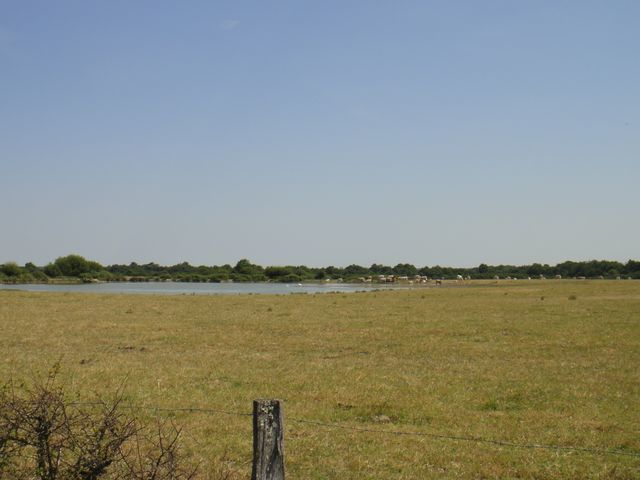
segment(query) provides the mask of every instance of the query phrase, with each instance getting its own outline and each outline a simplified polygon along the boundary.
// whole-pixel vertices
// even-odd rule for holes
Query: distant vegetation
[[[489,279],[497,276],[501,278],[554,277],[559,275],[565,278],[581,277],[590,278],[640,278],[640,261],[630,260],[625,263],[614,261],[597,260],[578,262],[568,261],[553,265],[536,263],[522,266],[481,264],[477,267],[459,268],[436,266],[417,267],[407,263],[391,266],[376,264],[367,267],[353,264],[346,267],[269,266],[263,267],[243,258],[233,266],[227,264],[219,266],[195,266],[185,262],[170,266],[163,266],[155,263],[103,266],[97,262],[88,260],[79,255],[73,254],[58,258],[45,266],[37,266],[29,261],[23,267],[11,261],[0,265],[0,282],[5,283],[93,282],[98,281],[170,281],[193,282],[278,282],[287,283],[331,280],[335,281],[356,282],[368,277],[375,283],[380,275],[405,277],[424,276],[431,278],[454,279],[459,275],[473,279]]]

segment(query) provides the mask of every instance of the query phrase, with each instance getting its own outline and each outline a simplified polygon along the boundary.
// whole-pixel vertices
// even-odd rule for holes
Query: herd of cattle
[[[430,279],[429,277],[420,275],[410,276],[386,275],[379,275],[375,277],[370,276],[366,277],[360,277],[358,280],[363,283],[397,283],[420,284],[425,284],[433,281],[437,284],[441,284],[443,279]],[[470,280],[470,276],[464,277],[458,274],[457,281]]]
[[[409,276],[387,275],[379,275],[376,277],[369,276],[365,277],[360,277],[358,280],[363,283],[397,283],[420,284],[426,284],[434,281],[436,285],[441,285],[443,280],[442,278],[434,279],[430,279],[429,277],[421,275]],[[456,282],[462,282],[471,280],[470,276],[457,275],[455,279]],[[575,280],[585,280],[588,278],[584,276],[571,277]],[[518,280],[518,277],[506,276],[503,280]],[[545,275],[540,274],[537,278],[544,281],[546,279]],[[562,279],[562,275],[555,275],[554,279]],[[495,280],[500,280],[500,277],[496,275],[492,278]],[[532,280],[532,277],[522,277],[527,280]],[[597,279],[604,279],[604,276],[598,276]],[[620,280],[621,276],[617,276],[616,279]]]

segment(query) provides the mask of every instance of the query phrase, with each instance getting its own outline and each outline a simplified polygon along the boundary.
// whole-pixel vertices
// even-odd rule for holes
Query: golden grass
[[[371,433],[314,426],[292,420],[306,419],[360,428],[482,437],[520,443],[553,444],[640,453],[640,281],[564,281],[473,283],[469,286],[346,294],[267,296],[163,296],[60,294],[0,292],[0,376],[22,379],[44,371],[62,358],[62,382],[88,398],[93,391],[110,395],[127,377],[126,396],[134,404],[169,408],[191,406],[250,412],[253,398],[272,397],[285,399],[287,477],[294,479],[550,478],[640,478],[640,458],[569,451],[517,448],[465,441]],[[208,469],[218,468],[223,458],[241,478],[249,478],[252,442],[250,417],[180,412],[171,415],[184,429],[184,447]]]

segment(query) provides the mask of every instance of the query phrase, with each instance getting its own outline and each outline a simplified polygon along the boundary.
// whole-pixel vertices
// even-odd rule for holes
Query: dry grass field
[[[293,479],[565,478],[640,479],[640,281],[553,281],[505,282],[471,282],[467,286],[346,294],[267,296],[157,296],[0,292],[0,379],[26,379],[43,374],[61,359],[60,381],[83,398],[111,395],[126,378],[126,401],[139,406],[220,408],[236,412],[250,412],[254,397],[282,398],[285,402],[287,477]],[[226,470],[235,478],[249,478],[252,442],[251,417],[197,412],[159,412],[184,427],[183,446],[208,471]],[[521,444],[548,444],[624,452],[637,455],[598,454],[581,451],[515,447],[466,440],[371,432],[301,423],[302,419],[368,430],[385,430],[501,440]]]

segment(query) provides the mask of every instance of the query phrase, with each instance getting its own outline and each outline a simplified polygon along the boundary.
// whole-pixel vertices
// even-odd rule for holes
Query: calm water
[[[0,285],[0,290],[17,290],[35,292],[68,292],[101,293],[148,294],[164,294],[168,295],[191,294],[201,295],[214,294],[276,294],[309,293],[345,292],[368,291],[378,288],[393,288],[378,285],[325,283],[321,284],[291,284],[269,283],[203,283],[169,282],[146,282],[140,283],[115,282],[111,283],[62,285],[43,285],[35,284],[13,285]]]

